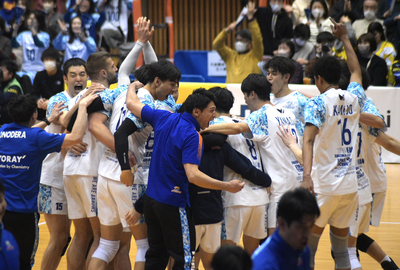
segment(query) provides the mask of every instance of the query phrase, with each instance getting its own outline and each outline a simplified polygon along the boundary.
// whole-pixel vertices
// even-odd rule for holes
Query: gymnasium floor
[[[388,189],[380,227],[370,227],[370,232],[367,234],[374,239],[391,258],[400,266],[400,164],[386,164],[388,179]],[[316,259],[316,270],[321,269],[333,269],[334,267],[333,261],[330,254],[330,248],[328,228],[326,228],[319,244]],[[39,270],[41,264],[42,256],[47,244],[49,236],[46,225],[43,219],[40,227],[40,241],[38,251],[36,255],[36,262],[32,270]],[[380,265],[368,256],[368,255],[361,253],[361,263],[364,270],[372,270],[381,269]],[[131,256],[132,265],[134,265],[134,259],[136,252],[136,247],[134,241],[132,241]],[[65,257],[63,257],[58,269],[63,270],[67,270]]]

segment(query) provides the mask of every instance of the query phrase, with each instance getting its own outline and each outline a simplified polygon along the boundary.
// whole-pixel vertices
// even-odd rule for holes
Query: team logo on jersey
[[[344,98],[345,100],[344,95],[340,95],[339,93],[339,98],[340,100],[344,100]]]
[[[171,190],[171,192],[181,194],[182,193],[179,186],[175,186],[173,190]]]

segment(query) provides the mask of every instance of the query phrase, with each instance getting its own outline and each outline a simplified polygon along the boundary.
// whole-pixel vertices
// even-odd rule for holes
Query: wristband
[[[47,118],[43,119],[43,121],[48,125],[50,125],[51,124]]]

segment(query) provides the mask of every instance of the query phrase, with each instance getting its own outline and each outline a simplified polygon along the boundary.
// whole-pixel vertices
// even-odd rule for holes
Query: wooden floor
[[[380,227],[370,227],[370,232],[367,234],[374,239],[391,258],[400,266],[400,164],[386,164],[388,179],[388,190]],[[330,246],[328,230],[325,230],[320,242],[316,257],[316,269],[334,269],[333,261],[330,254]],[[47,244],[49,236],[45,223],[40,226],[40,241],[38,251],[36,255],[36,262],[32,270],[39,270],[42,258],[42,256]],[[368,256],[368,255],[361,253],[361,263],[364,270],[381,269],[379,264]],[[136,246],[133,240],[131,251],[131,260],[133,265],[136,252]],[[63,257],[58,269],[64,270],[67,269],[65,257]]]

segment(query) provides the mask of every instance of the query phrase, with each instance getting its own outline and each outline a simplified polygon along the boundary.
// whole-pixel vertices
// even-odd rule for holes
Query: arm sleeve
[[[144,60],[146,64],[150,64],[158,61],[157,55],[156,54],[154,50],[149,41],[145,44],[144,43],[143,52]]]
[[[71,21],[72,14],[74,11],[72,7],[68,9],[67,10],[64,16],[64,22],[66,23],[70,23]]]
[[[217,146],[221,147],[225,142],[227,138],[227,135],[220,134],[216,133],[203,133],[202,136],[204,143],[204,149],[212,149],[212,148]]]
[[[91,113],[105,110],[101,97],[97,97],[87,108],[87,112],[88,114]],[[78,112],[79,108],[72,114],[70,121],[67,128],[68,131],[71,132],[77,117]]]
[[[395,23],[394,18],[399,14],[395,14],[395,15],[385,20],[384,21],[384,26],[388,27],[393,26],[396,22]]]
[[[259,25],[258,24],[257,20],[254,17],[254,20],[248,24],[248,26],[252,36],[252,41],[253,47],[252,51],[255,57],[261,61],[263,57],[264,48],[263,44],[263,40]]]
[[[136,126],[131,120],[127,118],[124,121],[115,133],[114,135],[115,145],[115,149],[118,160],[121,167],[121,170],[130,170],[130,167],[128,154],[129,150],[128,137],[136,131],[139,129]]]
[[[19,42],[18,43],[17,38],[13,37],[12,36],[11,42],[11,46],[14,48],[19,48],[21,46]]]
[[[34,42],[37,47],[43,48],[45,47],[45,43],[41,40],[39,39],[38,35],[37,35],[33,36],[33,38]]]
[[[52,43],[53,43],[54,48],[58,50],[65,50],[66,48],[66,43],[68,42],[63,42],[63,37],[64,37],[60,32],[55,39],[54,39]]]
[[[224,150],[225,165],[234,171],[239,174],[244,178],[257,185],[264,187],[269,187],[271,184],[271,179],[268,174],[266,174],[254,167],[248,158],[243,155],[232,148],[226,141],[222,147],[223,152]]]
[[[100,27],[104,22],[106,18],[105,12],[103,11],[98,13],[100,15],[96,23],[96,27]]]
[[[136,63],[144,45],[143,44],[143,43],[137,41],[132,49],[122,63],[119,70],[118,79],[118,87],[125,85],[130,83],[130,79],[129,76],[132,71],[135,67]]]
[[[35,77],[34,79],[33,86],[31,93],[32,97],[33,96],[37,99],[39,99],[41,96],[40,90],[41,88],[41,81],[40,83],[39,78],[38,76],[39,72],[38,72]]]

